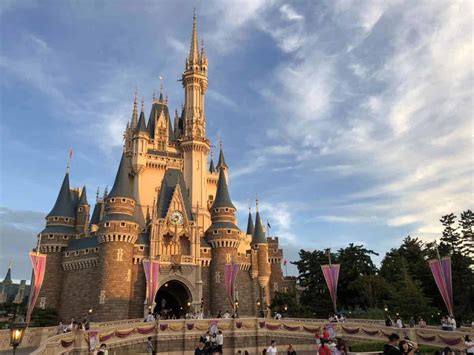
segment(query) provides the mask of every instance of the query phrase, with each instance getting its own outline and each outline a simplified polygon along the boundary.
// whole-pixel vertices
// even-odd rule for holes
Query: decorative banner
[[[153,332],[155,330],[156,326],[154,325],[150,327],[137,327],[137,332],[141,334],[149,334]]]
[[[336,304],[337,294],[337,290],[338,280],[340,268],[340,264],[333,264],[331,265],[321,265],[321,267],[326,283],[328,287],[333,304],[334,308],[334,311],[337,312]]]
[[[292,326],[285,324],[283,324],[284,329],[288,330],[289,331],[296,331],[300,330],[300,326]]]
[[[454,346],[462,342],[462,338],[446,338],[440,335],[437,336],[444,342],[442,343],[444,343],[451,346]]]
[[[241,329],[243,324],[243,322],[241,321],[237,321],[235,322],[236,326],[237,329]]]
[[[186,324],[187,330],[188,330],[190,331],[194,329],[194,323],[188,323]]]
[[[386,332],[382,329],[380,329],[380,331],[383,335],[387,337],[391,335],[393,332],[394,334],[394,331]],[[395,333],[397,333],[396,330]]]
[[[440,259],[436,259],[430,260],[428,262],[434,278],[440,293],[448,310],[448,314],[453,318],[453,300],[452,283],[451,264],[451,260],[449,256]]]
[[[30,321],[31,315],[35,305],[41,289],[44,278],[46,265],[46,255],[43,254],[30,252],[29,254],[33,269],[33,284],[30,290],[30,293],[28,306],[26,320],[26,324],[28,325]]]
[[[274,324],[268,323],[266,323],[266,328],[273,331],[277,330],[281,328],[281,324],[279,323]]]
[[[378,334],[380,332],[377,330],[368,330],[361,328],[364,333],[370,336],[374,336]]]
[[[168,327],[168,324],[160,324],[160,329],[161,331],[165,331]]]
[[[129,328],[131,329],[120,330],[116,330],[115,332],[115,336],[119,338],[125,338],[127,337],[133,333],[135,329],[133,328]]]
[[[100,342],[104,342],[108,340],[114,336],[114,332],[113,330],[109,332],[104,334],[100,334],[99,336],[99,340]]]
[[[360,328],[350,328],[342,326],[343,331],[346,333],[351,334],[355,334],[359,332]]]
[[[260,321],[259,323],[259,327],[262,328],[264,328],[266,323],[264,322],[266,321]]]
[[[156,294],[158,290],[159,265],[159,263],[157,260],[151,260],[143,259],[142,262],[145,274],[147,285],[147,305],[152,306],[154,302]]]
[[[72,345],[75,341],[75,337],[70,338],[62,339],[61,340],[61,346],[65,348],[66,348]]]
[[[239,264],[226,264],[225,267],[225,285],[227,296],[227,297],[232,308],[233,309],[235,310],[234,298],[235,294],[235,283],[237,274],[239,270],[240,266]]]
[[[97,335],[100,333],[97,331],[88,331],[86,335],[85,333],[84,336],[86,340],[89,345],[89,350],[91,351],[95,350],[97,341]]]
[[[172,331],[179,331],[183,328],[182,324],[178,323],[179,324],[175,324],[171,323],[170,325],[169,323],[169,329]]]
[[[436,337],[435,335],[429,336],[423,334],[419,332],[416,332],[417,337],[418,337],[423,340],[428,342],[432,342],[435,341]]]
[[[319,333],[320,329],[320,327],[309,327],[305,325],[303,325],[303,329],[308,332],[311,333]]]

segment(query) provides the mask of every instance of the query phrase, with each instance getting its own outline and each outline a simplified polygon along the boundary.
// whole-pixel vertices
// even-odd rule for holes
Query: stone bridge
[[[263,318],[241,318],[243,319],[163,320],[153,323],[145,323],[140,319],[111,322],[93,323],[91,330],[55,335],[56,327],[40,328],[29,328],[26,333],[22,345],[18,350],[24,349],[22,353],[29,353],[37,355],[62,354],[89,354],[90,343],[106,343],[110,354],[136,354],[145,353],[147,338],[151,337],[159,354],[192,354],[199,338],[215,323],[225,336],[224,347],[224,354],[234,354],[239,350],[247,350],[251,354],[261,354],[273,338],[280,344],[280,350],[284,350],[288,344],[293,344],[299,354],[314,353],[314,335],[328,325],[332,326],[337,336],[349,340],[361,340],[386,341],[388,335],[395,332],[402,338],[406,336],[420,344],[443,347],[448,346],[457,349],[462,349],[464,345],[463,339],[466,334],[474,336],[473,328],[464,328],[459,331],[444,331],[435,327],[421,328],[402,328],[385,327],[383,321],[373,320],[360,320],[352,319],[344,323],[330,323],[326,320],[318,319],[284,319],[278,320]],[[0,351],[10,353],[8,331],[3,329],[0,333]]]

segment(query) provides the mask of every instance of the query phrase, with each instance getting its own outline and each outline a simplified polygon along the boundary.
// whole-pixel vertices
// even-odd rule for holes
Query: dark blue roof
[[[66,251],[72,251],[91,248],[94,248],[98,246],[97,238],[98,237],[94,236],[93,237],[89,237],[85,238],[71,240],[71,241],[69,245],[65,250]]]
[[[76,218],[76,208],[75,204],[71,195],[69,181],[69,173],[66,173],[57,198],[54,206],[47,216],[48,217],[65,217]]]
[[[78,205],[88,205],[86,189],[86,186],[83,186],[83,188],[81,194],[80,201],[79,199]]]
[[[228,168],[228,167],[225,161],[224,154],[222,148],[220,150],[218,161],[217,168]]]
[[[150,240],[149,236],[149,232],[141,232],[139,235],[137,242],[134,244],[143,245],[149,245]]]
[[[169,141],[175,141],[175,136],[173,133],[168,107],[165,103],[159,103],[155,102],[152,106],[148,122],[148,129],[150,137],[154,139],[156,118],[157,119],[160,115],[163,110],[166,121],[167,119]]]
[[[101,222],[114,221],[123,221],[136,222],[135,218],[132,216],[126,214],[118,213],[111,213],[109,214],[105,214],[102,219]]]
[[[148,133],[148,131],[146,125],[145,119],[144,112],[142,111],[139,118],[138,123],[135,129],[136,132]]]
[[[230,222],[213,222],[209,228],[208,230],[221,229],[227,229],[240,230],[234,223]]]
[[[72,235],[77,234],[77,233],[74,227],[72,227],[61,225],[48,225],[39,233],[42,234],[55,234],[68,235]]]
[[[114,197],[120,197],[134,199],[133,188],[133,183],[128,164],[128,161],[123,153],[121,159],[119,166],[113,187],[107,197],[108,199]]]
[[[168,210],[172,197],[177,185],[179,184],[186,212],[187,217],[189,220],[193,220],[191,208],[191,203],[188,194],[188,190],[184,181],[183,175],[181,171],[176,169],[167,169],[163,178],[157,205],[158,218],[165,218],[167,214]]]
[[[103,202],[97,202],[94,208],[91,219],[90,224],[93,224],[98,225],[100,221],[101,217],[101,214],[103,206]]]
[[[227,183],[223,169],[220,169],[219,174],[219,179],[218,181],[216,195],[212,206],[211,209],[218,208],[226,207],[236,209],[231,200],[229,195]]]
[[[7,282],[12,282],[11,273],[11,267],[9,267],[7,271],[6,275],[3,281],[4,283]]]
[[[211,159],[209,169],[210,172],[213,173],[215,172],[215,168],[214,163],[212,157]]]
[[[205,237],[201,237],[200,240],[200,247],[203,248],[210,248],[211,246]]]
[[[251,243],[254,244],[262,244],[267,243],[266,235],[265,234],[261,220],[259,212],[257,210],[256,217],[255,228]]]
[[[254,224],[253,221],[252,215],[249,211],[248,219],[247,230],[246,234],[249,235],[253,235],[255,230]]]

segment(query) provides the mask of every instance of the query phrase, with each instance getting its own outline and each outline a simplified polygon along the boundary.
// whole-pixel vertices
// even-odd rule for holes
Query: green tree
[[[474,234],[473,230],[474,224],[474,214],[471,210],[467,210],[462,212],[460,218],[459,223],[461,230],[462,247],[461,250],[463,254],[471,257],[471,262],[474,262],[472,258],[474,251]]]
[[[440,220],[444,227],[445,227],[442,233],[441,241],[447,244],[451,247],[451,253],[454,253],[455,251],[460,250],[461,244],[461,240],[460,235],[457,231],[459,228],[455,226],[456,220],[457,217],[452,213],[451,214],[442,216]]]
[[[274,298],[272,299],[272,303],[270,307],[273,311],[277,311],[281,313],[285,317],[301,317],[304,315],[304,311],[298,302],[297,295],[293,292],[294,293],[279,292],[275,292]]]
[[[358,292],[361,298],[361,306],[367,309],[368,308],[376,309],[377,308],[383,308],[384,304],[384,300],[386,300],[390,292],[390,287],[388,283],[382,276],[378,275],[365,275],[358,278],[350,284],[350,289]]]

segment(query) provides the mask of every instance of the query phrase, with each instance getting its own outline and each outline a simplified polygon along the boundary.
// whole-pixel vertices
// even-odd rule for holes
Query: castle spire
[[[75,218],[75,207],[71,197],[69,179],[69,172],[67,172],[64,178],[57,198],[55,204],[53,208],[46,217],[66,217]]]
[[[225,161],[223,150],[222,141],[220,141],[220,149],[219,156],[218,160],[217,169],[223,169],[221,168],[228,169],[228,167]]]
[[[188,60],[188,62],[190,65],[198,63],[199,59],[199,52],[198,41],[197,28],[196,9],[194,9],[193,20],[192,36],[191,40],[190,49]]]
[[[86,190],[86,186],[84,185],[82,189],[81,195],[78,204],[80,206],[88,205]]]
[[[12,282],[11,273],[11,269],[12,267],[11,262],[10,260],[7,272],[5,277],[3,281],[3,283],[10,283]]]
[[[262,244],[267,243],[266,236],[262,223],[259,211],[257,211],[256,214],[256,220],[255,225],[254,232],[252,235],[252,242],[251,240],[252,245],[258,244]]]
[[[132,183],[130,175],[126,165],[126,159],[123,153],[121,159],[115,180],[112,188],[110,192],[107,196],[108,198],[115,197],[121,197],[125,198],[134,199],[134,196],[132,188]]]
[[[249,207],[248,222],[247,226],[247,230],[246,234],[248,235],[252,235],[253,236],[255,230],[254,225],[254,224],[251,212],[250,205]]]
[[[138,121],[138,103],[137,94],[137,90],[135,90],[134,101],[132,116],[131,125],[132,130],[135,129],[136,126]]]
[[[220,169],[219,176],[217,187],[216,196],[212,206],[211,209],[219,208],[224,207],[236,209],[231,200],[229,195],[227,182],[225,176],[224,171]]]

